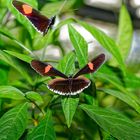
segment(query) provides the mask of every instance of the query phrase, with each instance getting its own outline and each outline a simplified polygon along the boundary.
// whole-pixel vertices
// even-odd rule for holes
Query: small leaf
[[[76,29],[75,29],[70,25],[68,25],[70,39],[72,43],[74,48],[75,48],[76,55],[79,63],[80,65],[80,67],[86,66],[84,65],[87,64],[88,58],[88,47],[87,43],[84,38],[80,35],[81,34],[77,32]]]
[[[16,52],[5,50],[3,51],[9,54],[22,60],[28,63],[29,63],[34,59],[29,56],[24,54],[22,54]]]
[[[74,71],[74,70],[75,56],[76,55],[72,52],[68,54],[61,60],[60,61],[58,65],[58,69],[63,72],[63,73],[67,75]]]
[[[0,120],[0,139],[3,140],[19,140],[19,139],[23,133],[26,128],[28,118],[27,113],[28,115],[27,108],[27,103],[24,104],[20,105],[19,105],[16,107],[10,110],[3,115]]]
[[[87,105],[83,104],[79,106],[83,109],[89,116],[90,117],[102,128],[116,138],[120,140],[138,140],[140,137],[140,127],[134,122],[133,122],[123,115],[118,112],[112,111],[108,109],[104,109],[96,106],[91,105]]]
[[[116,90],[109,89],[105,89],[103,88],[99,90],[103,91],[104,91],[104,92],[116,97],[119,99],[123,101],[132,107],[138,112],[140,113],[140,106],[137,102],[136,100],[132,99],[133,94],[130,95],[130,92],[129,95]]]
[[[40,103],[41,105],[43,102],[43,100],[40,94],[36,92],[32,91],[28,91],[30,92],[26,92],[26,94],[25,94],[27,98],[31,100],[32,101],[36,101]]]
[[[119,28],[117,42],[119,44],[119,48],[122,55],[125,61],[126,56],[127,57],[130,50],[131,44],[132,42],[133,28],[131,19],[127,9],[125,5],[122,5],[120,12],[119,21]]]
[[[62,106],[62,107],[66,120],[67,126],[70,127],[72,122],[73,117],[75,113],[79,102],[79,98],[77,98],[67,97],[69,98],[65,97],[61,100]]]
[[[109,51],[116,59],[118,62],[118,63],[121,67],[124,73],[125,73],[125,65],[120,52],[118,46],[113,39],[108,36],[103,32],[95,27],[84,22],[78,21],[79,25],[80,24],[88,31],[93,35],[96,40],[97,38],[97,40],[102,46],[103,47]]]
[[[21,91],[14,87],[10,86],[0,86],[0,98],[6,98],[18,100],[24,100],[25,99],[24,95]]]
[[[55,140],[56,138],[54,128],[53,129],[52,114],[50,110],[48,111],[47,112],[46,117],[40,122],[38,126],[33,129],[29,134],[27,138],[27,140]]]

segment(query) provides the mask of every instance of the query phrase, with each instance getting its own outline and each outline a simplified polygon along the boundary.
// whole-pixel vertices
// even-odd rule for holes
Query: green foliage
[[[69,35],[74,48],[75,48],[76,55],[80,65],[80,67],[82,67],[87,63],[88,57],[88,47],[86,42],[82,36],[70,25],[68,27],[69,31]]]
[[[39,125],[32,130],[29,134],[27,138],[27,140],[54,140],[56,139],[55,132],[53,127],[52,116],[50,109],[48,112],[47,110],[47,114],[44,118],[39,124]]]
[[[29,21],[14,8],[11,4],[11,0],[7,1],[1,0],[0,3],[0,81],[0,140],[19,140],[23,139],[32,140],[56,140],[54,139],[63,140],[90,140],[94,139],[115,140],[140,140],[140,127],[139,123],[140,119],[140,101],[139,97],[140,81],[139,72],[133,74],[126,66],[125,61],[131,48],[132,34],[133,30],[130,17],[125,5],[121,6],[118,30],[118,37],[116,41],[96,27],[78,19],[70,18],[61,20],[61,15],[69,13],[78,2],[75,0],[68,0],[65,4],[64,1],[53,0],[53,2],[38,1],[36,0],[29,0],[23,1],[28,3],[37,9],[39,7],[41,12],[49,17],[55,14],[60,15],[60,22],[51,29],[50,29],[47,35],[43,36],[36,32]],[[84,35],[80,34],[75,25],[75,24],[84,28],[99,42],[106,51],[110,53],[113,57],[106,61],[98,71],[91,75],[85,75],[91,79],[91,86],[78,95],[74,96],[63,96],[55,94],[48,89],[46,85],[53,77],[41,77],[31,68],[30,63],[33,59],[38,59],[49,63],[68,76],[75,74],[78,69],[83,67],[89,61],[88,50],[88,44],[85,39]],[[65,24],[68,30],[69,38],[71,42],[72,50],[68,51],[68,44],[64,44],[59,38],[61,29]],[[49,50],[54,48],[59,50],[60,54],[60,61],[56,60],[51,55],[45,55],[47,46],[49,46]]]
[[[125,61],[125,57],[126,59],[128,55],[130,50],[132,40],[133,30],[132,23],[130,17],[130,16],[125,5],[122,5],[120,12],[119,27],[118,34],[117,43],[119,44],[119,48],[122,55]]]
[[[67,75],[74,71],[74,66],[75,58],[75,54],[72,52],[71,52],[68,54],[61,60],[60,61],[58,65],[58,69],[63,72],[63,73]]]
[[[80,98],[74,98],[70,97],[68,98],[66,97],[62,99],[62,107],[66,120],[67,126],[70,127],[72,122],[73,117],[76,111],[77,105],[78,107],[79,99]]]
[[[124,64],[125,65],[120,52],[118,46],[114,40],[108,36],[106,34],[95,27],[88,24],[84,22],[78,21],[78,23],[79,23],[94,36],[95,40],[96,38],[97,40],[102,46],[103,47],[109,51],[116,59],[118,63],[121,67],[124,73],[125,73],[125,68]]]
[[[16,107],[15,107],[7,112],[1,117],[0,122],[0,139],[5,139],[18,140],[23,133],[26,128],[27,124],[28,117],[27,110],[27,103],[23,103],[25,104],[19,105]]]
[[[26,62],[29,63],[33,60],[33,58],[27,55],[26,55],[19,53],[11,51],[4,50],[6,51],[3,51],[11,55],[12,56],[16,57],[21,60]]]
[[[105,130],[118,139],[131,140],[136,140],[140,138],[140,129],[139,125],[138,125],[127,118],[118,112],[112,111],[107,109],[103,109],[99,107],[96,106],[86,105],[83,104],[79,106],[93,119],[93,120],[97,122],[99,126]]]
[[[0,86],[0,98],[6,98],[18,100],[23,100],[24,98],[25,100],[24,95],[21,91],[14,87],[10,86]],[[12,97],[11,95],[12,93]]]
[[[36,92],[32,91],[28,91],[30,92],[26,92],[25,97],[26,95],[26,98],[30,100],[35,102],[35,101],[41,104],[43,103],[42,95],[41,97],[40,94]]]

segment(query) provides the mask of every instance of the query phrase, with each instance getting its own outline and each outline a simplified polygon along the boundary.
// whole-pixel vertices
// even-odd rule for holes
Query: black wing
[[[77,73],[75,74],[73,78],[75,78],[81,75],[95,72],[103,63],[105,59],[105,55],[103,54],[101,54],[99,55],[90,62],[85,66]]]
[[[25,3],[18,1],[14,0],[12,3],[15,8],[23,15],[27,17],[29,21],[30,21],[37,31],[41,32],[44,36],[47,33],[49,28],[53,25],[55,20],[55,16],[51,18],[50,19],[45,16],[41,14],[40,13],[40,12],[32,8],[32,7]]]
[[[49,85],[47,85],[50,90],[58,94],[63,95],[75,95],[80,93],[86,88],[90,85],[90,80],[86,79],[88,78],[82,77],[77,77],[79,78],[74,78],[70,80],[71,79],[65,79],[59,78],[51,80],[48,84]]]
[[[32,60],[31,63],[31,67],[38,73],[43,76],[59,76],[63,78],[68,78],[66,75],[57,70],[52,66],[50,64],[44,63],[38,60]]]

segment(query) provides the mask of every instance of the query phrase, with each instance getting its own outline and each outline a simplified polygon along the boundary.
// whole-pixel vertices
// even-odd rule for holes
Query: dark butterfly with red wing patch
[[[57,70],[52,66],[50,64],[44,63],[40,61],[36,60],[32,60],[31,65],[32,68],[38,73],[43,76],[58,76],[63,78],[57,78],[50,81],[47,86],[50,90],[61,95],[75,95],[81,92],[90,85],[90,80],[82,76],[79,75],[81,75],[95,72],[103,63],[105,59],[105,55],[103,54],[101,54],[99,55],[85,66],[77,73],[72,77],[68,77],[64,74]]]
[[[36,30],[44,35],[47,34],[48,31],[50,27],[54,24],[55,20],[55,16],[54,16],[51,18],[50,19],[43,15],[38,11],[32,8],[32,7],[25,3],[19,1],[13,0],[13,2],[12,3],[15,8],[30,21],[33,26]]]

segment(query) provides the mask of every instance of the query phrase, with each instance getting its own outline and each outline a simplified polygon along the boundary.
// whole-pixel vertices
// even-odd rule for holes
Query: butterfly
[[[19,1],[13,0],[12,3],[15,8],[30,21],[34,28],[39,32],[44,35],[47,34],[48,31],[50,27],[52,27],[55,21],[55,16],[54,16],[50,18],[48,18],[40,13],[40,12],[34,9],[29,5],[25,3]]]
[[[38,60],[32,60],[31,63],[31,67],[38,73],[43,76],[58,76],[62,78],[56,78],[52,80],[51,79],[47,85],[48,89],[49,89],[54,92],[61,95],[75,95],[80,93],[86,88],[91,84],[89,83],[91,83],[89,79],[81,75],[90,73],[94,73],[103,63],[105,60],[105,56],[104,54],[100,54],[81,69],[74,75],[69,77],[64,74],[56,69],[51,65],[47,63],[42,62]]]

